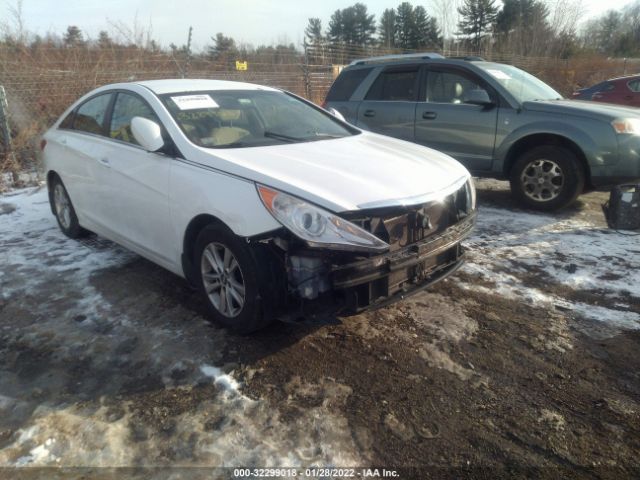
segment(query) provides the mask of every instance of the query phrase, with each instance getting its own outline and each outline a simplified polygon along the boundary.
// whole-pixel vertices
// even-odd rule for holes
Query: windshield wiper
[[[306,140],[303,138],[291,136],[285,134],[269,131],[265,131],[264,136],[268,138],[272,138],[288,142],[298,142]]]

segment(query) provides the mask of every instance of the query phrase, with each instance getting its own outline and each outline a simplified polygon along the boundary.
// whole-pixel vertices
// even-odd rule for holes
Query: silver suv
[[[460,58],[445,58],[437,54],[416,54],[378,57],[356,60],[342,71],[328,93],[324,106],[336,109],[351,123],[365,129],[435,148],[459,160],[476,176],[509,179],[513,193],[524,205],[541,210],[554,210],[570,205],[583,191],[610,187],[617,184],[637,182],[640,178],[640,109],[562,99],[559,93],[537,78],[513,66],[485,61],[478,57]]]

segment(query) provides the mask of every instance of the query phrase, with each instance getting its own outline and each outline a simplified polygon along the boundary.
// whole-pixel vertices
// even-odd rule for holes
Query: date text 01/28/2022
[[[399,478],[398,472],[394,470],[371,468],[363,468],[359,469],[351,468],[308,468],[299,470],[295,468],[269,468],[247,469],[234,469],[234,478],[278,478],[285,477],[316,478]]]

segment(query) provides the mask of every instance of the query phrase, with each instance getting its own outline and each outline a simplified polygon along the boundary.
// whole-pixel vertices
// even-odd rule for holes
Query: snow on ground
[[[79,242],[62,236],[50,211],[45,189],[26,189],[0,197],[0,350],[9,363],[0,367],[0,433],[6,428],[13,432],[9,440],[0,438],[0,465],[121,466],[145,464],[163,465],[242,466],[354,465],[360,463],[346,419],[322,405],[308,409],[293,421],[282,419],[265,402],[246,397],[233,374],[234,367],[221,365],[222,352],[227,345],[227,333],[210,325],[200,313],[166,295],[156,277],[171,275],[142,261],[138,256],[96,236]],[[630,307],[640,296],[640,248],[635,237],[600,229],[582,220],[481,207],[476,233],[468,240],[468,261],[457,281],[464,287],[557,310],[570,319],[554,322],[555,328],[575,327],[605,337],[623,329],[640,329],[640,315]],[[210,387],[210,397],[178,413],[162,434],[148,430],[172,401],[167,395],[188,399],[203,385]],[[304,387],[329,392],[334,400],[347,398],[350,387],[324,381]],[[460,325],[443,326],[459,336],[472,335],[475,323],[461,321]],[[465,378],[470,371],[454,369],[448,357],[438,359],[439,365]],[[572,348],[559,331],[557,349]],[[177,277],[171,289],[184,288]],[[407,306],[421,307],[410,299]]]
[[[483,291],[488,294],[520,299],[525,302],[572,312],[576,318],[600,323],[600,328],[587,328],[586,331],[599,335],[613,335],[621,329],[640,329],[640,313],[630,310],[629,299],[640,299],[640,244],[636,235],[600,228],[583,220],[560,218],[551,215],[522,212],[490,207],[480,207],[477,229],[467,242],[469,257],[463,271],[480,282],[463,282],[464,287]],[[587,303],[581,298],[588,298],[590,292],[598,299]],[[595,304],[604,298],[606,304]]]
[[[150,278],[147,285],[120,273],[140,261],[139,257],[110,242],[94,237],[80,241],[69,240],[60,232],[49,207],[46,189],[26,189],[0,197],[0,245],[0,349],[13,364],[0,366],[0,431],[14,430],[10,442],[0,442],[0,466],[116,466],[176,464],[210,466],[256,466],[357,465],[358,458],[344,418],[335,416],[322,406],[311,409],[308,415],[293,423],[282,421],[268,405],[244,396],[230,369],[219,364],[227,334],[182,304],[167,303]],[[178,398],[189,398],[192,388],[212,385],[211,395],[194,409],[178,414],[163,437],[147,430],[152,421],[163,418],[162,409],[174,402],[163,397],[165,391]],[[171,444],[184,445],[184,451],[166,451]],[[140,269],[154,273],[153,268],[144,262]],[[175,277],[176,290],[184,282]],[[122,392],[136,392],[130,400]],[[116,291],[119,281],[128,282]],[[114,410],[113,403],[124,406]]]

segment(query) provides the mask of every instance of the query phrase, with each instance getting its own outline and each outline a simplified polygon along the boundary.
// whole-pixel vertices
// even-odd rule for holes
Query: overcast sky
[[[190,25],[194,27],[193,40],[194,49],[198,50],[211,42],[209,38],[219,31],[239,41],[256,45],[277,43],[287,41],[299,45],[303,39],[308,17],[321,17],[325,29],[332,11],[352,5],[358,0],[327,0],[307,2],[303,0],[84,0],[23,0],[23,16],[28,30],[42,35],[48,32],[63,33],[68,25],[77,25],[86,35],[95,38],[100,30],[113,31],[112,23],[122,22],[132,28],[135,18],[141,27],[152,26],[153,37],[164,46],[174,43],[180,45],[186,43],[188,29]],[[632,0],[582,0],[583,19],[595,16],[609,9],[619,9]],[[384,9],[397,6],[401,0],[361,0],[378,19]],[[16,4],[16,0],[0,0],[0,24],[9,21],[9,6]],[[410,2],[414,5],[424,5],[429,13],[433,12],[428,1]],[[551,0],[547,3],[553,4],[558,0]]]

